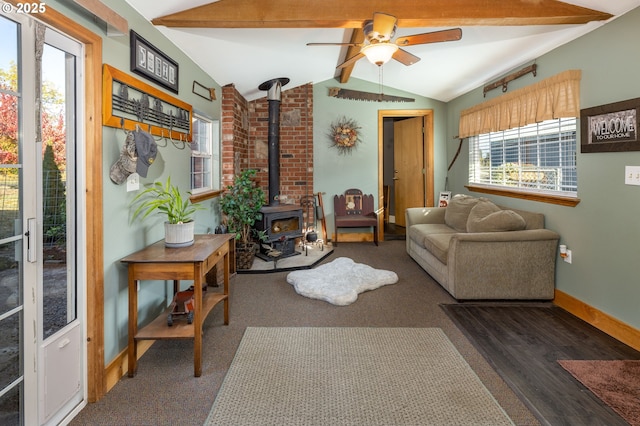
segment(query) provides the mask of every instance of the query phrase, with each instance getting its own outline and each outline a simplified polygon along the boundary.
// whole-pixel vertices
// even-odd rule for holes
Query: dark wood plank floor
[[[396,223],[384,223],[384,237],[386,241],[393,240],[406,240],[406,228],[395,224]]]
[[[547,425],[628,425],[625,421],[576,380],[556,362],[561,359],[607,360],[620,359],[640,359],[640,353],[616,340],[562,309],[551,304],[528,304],[462,303],[441,306],[501,376],[532,411],[541,423]]]

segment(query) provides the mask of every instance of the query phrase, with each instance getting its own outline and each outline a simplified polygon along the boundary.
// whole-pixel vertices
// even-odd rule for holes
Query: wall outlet
[[[628,185],[640,185],[640,166],[625,166],[625,184]]]
[[[136,191],[140,188],[139,187],[140,182],[138,173],[133,173],[127,177],[127,192]]]
[[[571,264],[572,262],[572,251],[568,249],[566,251],[566,255],[563,259],[565,262]]]

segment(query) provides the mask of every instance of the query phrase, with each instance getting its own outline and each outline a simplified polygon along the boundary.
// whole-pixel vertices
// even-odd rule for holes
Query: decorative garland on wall
[[[350,154],[352,149],[356,148],[357,144],[361,142],[359,131],[360,128],[355,120],[343,117],[332,124],[331,123],[329,135],[332,147],[336,148],[341,155]]]

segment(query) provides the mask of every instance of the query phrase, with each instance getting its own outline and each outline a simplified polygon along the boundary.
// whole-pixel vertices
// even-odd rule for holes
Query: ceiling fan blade
[[[413,35],[397,38],[395,42],[398,46],[406,46],[441,42],[461,40],[462,34],[462,30],[459,28],[426,33]]]
[[[360,52],[348,59],[344,62],[336,67],[338,69],[344,68],[348,66],[349,66],[365,56],[363,53]]]
[[[316,43],[308,43],[305,45],[310,46],[362,46],[362,43],[324,43],[318,42]]]
[[[402,49],[398,49],[394,54],[392,58],[398,61],[407,66],[412,65],[421,60],[420,59],[420,58]]]
[[[390,39],[394,30],[397,20],[395,16],[383,13],[375,12],[373,18],[373,32],[378,34],[384,36],[383,38],[387,40]]]

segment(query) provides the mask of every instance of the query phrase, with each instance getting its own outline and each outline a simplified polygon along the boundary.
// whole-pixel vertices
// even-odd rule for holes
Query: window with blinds
[[[563,118],[544,121],[516,128],[469,137],[469,184],[497,187],[557,195],[577,197],[576,146],[577,118]]]
[[[210,119],[200,114],[194,113],[192,123],[191,163],[191,190],[193,194],[196,194],[220,188],[220,172],[221,168],[219,150],[219,121]]]

